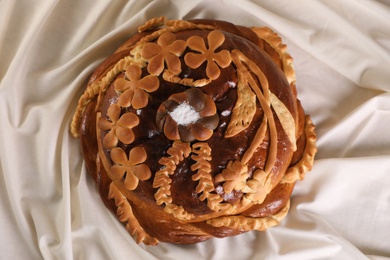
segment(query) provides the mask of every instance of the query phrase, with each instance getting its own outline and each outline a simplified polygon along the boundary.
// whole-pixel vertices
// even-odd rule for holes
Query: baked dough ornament
[[[71,134],[80,140],[88,172],[95,180],[104,203],[118,218],[137,242],[152,245],[162,242],[189,244],[204,241],[211,238],[231,236],[253,230],[264,230],[279,223],[286,215],[289,209],[291,195],[295,182],[304,178],[305,172],[311,170],[316,150],[316,136],[314,126],[309,116],[305,114],[297,97],[292,60],[279,36],[268,28],[249,28],[222,21],[208,20],[166,20],[163,16],[151,20],[139,28],[139,32],[121,46],[95,70],[79,103],[70,127]]]

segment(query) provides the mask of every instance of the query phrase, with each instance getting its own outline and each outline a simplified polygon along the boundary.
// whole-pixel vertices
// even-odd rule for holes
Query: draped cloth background
[[[355,0],[335,1],[228,1],[167,1],[94,1],[60,0],[37,1],[21,0],[0,0],[0,238],[0,259],[7,259],[383,259],[390,258],[390,27],[390,3],[384,1]],[[101,201],[93,182],[86,172],[79,148],[79,142],[71,137],[68,131],[70,120],[89,75],[104,58],[108,56],[146,20],[162,14],[170,19],[216,18],[248,26],[269,26],[281,35],[295,61],[299,97],[307,113],[311,115],[317,129],[319,150],[313,170],[295,188],[290,212],[280,225],[265,232],[253,232],[225,239],[215,239],[195,245],[181,246],[162,243],[154,247],[137,245],[119,222],[106,209]]]

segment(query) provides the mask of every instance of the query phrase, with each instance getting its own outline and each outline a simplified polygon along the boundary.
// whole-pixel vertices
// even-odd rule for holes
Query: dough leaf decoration
[[[199,182],[196,188],[197,193],[201,194],[199,198],[200,200],[204,201],[208,196],[215,188],[211,174],[211,164],[209,163],[212,159],[211,150],[210,146],[205,142],[194,143],[193,147],[191,159],[196,162],[191,166],[191,170],[197,172],[192,177],[192,181],[199,181]],[[218,201],[221,202],[222,198]]]
[[[248,127],[252,121],[256,111],[256,96],[254,92],[253,92],[248,84],[248,81],[240,75],[242,73],[238,73],[238,82],[237,89],[238,97],[234,107],[232,111],[231,119],[227,127],[225,134],[225,138],[233,137]]]
[[[293,147],[293,151],[296,151],[297,147],[296,146],[296,134],[295,121],[292,115],[288,109],[283,103],[276,95],[271,92],[270,96],[271,98],[271,104],[278,118]]]
[[[156,172],[153,183],[153,187],[158,189],[154,196],[158,205],[164,204],[167,205],[172,203],[171,191],[170,190],[172,181],[169,175],[173,175],[177,165],[191,154],[191,147],[189,143],[179,141],[175,141],[170,148],[166,152],[168,156],[163,157],[159,160],[159,164],[163,166],[160,170]]]

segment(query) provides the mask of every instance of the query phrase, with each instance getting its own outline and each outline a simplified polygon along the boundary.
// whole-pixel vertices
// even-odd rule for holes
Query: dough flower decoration
[[[125,78],[121,78],[117,79],[114,83],[114,87],[117,92],[121,93],[118,100],[118,104],[122,107],[127,107],[131,106],[135,109],[143,108],[147,106],[148,102],[148,94],[145,92],[153,92],[159,88],[159,81],[157,77],[153,75],[148,75],[142,78],[142,69],[137,65],[133,64],[126,67]]]
[[[156,116],[156,122],[159,129],[163,131],[166,137],[171,140],[180,140],[184,142],[191,142],[196,140],[201,141],[208,140],[212,135],[214,129],[218,126],[219,120],[215,103],[211,97],[207,95],[197,88],[191,88],[183,92],[171,95],[168,99],[162,103],[158,109]]]
[[[224,34],[221,31],[215,30],[209,33],[207,37],[208,43],[208,50],[205,43],[202,37],[197,36],[193,36],[187,39],[187,44],[190,49],[199,52],[199,53],[190,52],[185,55],[184,60],[185,62],[190,68],[195,69],[199,67],[207,60],[206,71],[206,76],[214,80],[218,78],[220,74],[220,70],[218,66],[225,68],[231,64],[231,58],[229,50],[223,50],[217,53],[214,52],[222,45],[225,40]]]
[[[111,168],[111,173],[113,180],[116,180],[124,178],[124,185],[126,189],[130,190],[134,190],[138,186],[139,180],[148,180],[151,176],[151,171],[149,167],[144,163],[147,158],[146,150],[142,147],[135,147],[131,149],[128,157],[125,152],[125,151],[118,147],[115,147],[111,152],[111,159],[115,163]]]
[[[251,201],[255,203],[260,204],[263,202],[269,191],[268,189],[269,185],[265,184],[267,183],[267,176],[266,172],[260,169],[257,169],[253,175],[251,180],[247,181],[246,186],[241,190],[245,193],[245,197]]]
[[[139,124],[139,120],[138,116],[130,112],[126,113],[121,116],[121,107],[116,104],[112,104],[107,111],[110,121],[100,117],[98,121],[98,125],[99,129],[106,131],[110,131],[103,137],[103,146],[108,149],[110,149],[117,146],[119,140],[120,141],[125,144],[129,144],[133,142],[135,137],[133,131],[131,129]]]
[[[164,62],[166,63],[169,71],[175,75],[180,74],[181,70],[181,63],[178,57],[181,56],[186,48],[186,42],[182,40],[176,40],[176,36],[171,32],[165,32],[158,38],[157,43],[152,42],[146,43],[143,47],[141,51],[141,56],[149,62],[147,68],[147,69],[150,74],[158,76],[164,69]]]
[[[226,167],[221,173],[216,176],[215,181],[218,182],[224,182],[223,187],[225,194],[231,193],[234,190],[239,191],[237,190],[242,190],[246,185],[246,181],[249,176],[248,172],[247,165],[243,165],[241,161],[229,161]]]

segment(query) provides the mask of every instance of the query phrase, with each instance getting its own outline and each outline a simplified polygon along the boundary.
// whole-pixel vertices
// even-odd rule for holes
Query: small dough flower
[[[107,120],[100,117],[98,121],[98,127],[102,130],[109,131],[103,139],[103,145],[105,148],[110,149],[117,146],[118,140],[125,144],[131,144],[134,140],[134,134],[132,128],[139,124],[139,120],[138,116],[133,113],[126,113],[121,116],[121,110],[120,106],[116,104],[112,104],[108,109],[107,113],[111,121],[111,122]]]
[[[257,204],[259,204],[263,203],[263,202],[266,197],[268,193],[266,182],[267,182],[267,174],[263,170],[257,169],[253,175],[251,180],[247,181],[246,186],[241,190],[245,193],[245,197],[251,201]]]
[[[207,95],[197,88],[191,88],[183,92],[171,95],[168,100],[167,100],[161,104],[157,112],[156,119],[157,126],[162,130],[163,130],[166,137],[171,140],[181,140],[185,142],[191,142],[196,140],[201,141],[208,140],[212,135],[214,129],[218,126],[219,120],[215,103],[211,97]]]
[[[214,80],[218,78],[220,74],[220,70],[218,66],[225,68],[230,65],[232,59],[228,50],[223,50],[217,53],[214,52],[218,48],[224,43],[225,37],[223,33],[217,30],[214,30],[208,34],[208,50],[206,47],[204,40],[199,36],[193,36],[187,39],[187,44],[189,48],[200,53],[196,53],[190,52],[186,54],[184,58],[185,62],[190,68],[195,69],[199,67],[207,60],[206,75],[210,78]]]
[[[116,147],[111,152],[111,159],[116,164],[111,167],[111,174],[113,179],[120,179],[125,177],[124,186],[129,190],[134,190],[138,186],[139,180],[148,180],[151,176],[151,171],[149,167],[145,164],[143,164],[147,158],[146,150],[142,147],[135,147],[130,150],[128,158],[123,149]]]
[[[176,40],[176,36],[171,32],[165,32],[158,38],[157,43],[149,42],[151,43],[146,43],[141,52],[142,57],[149,62],[147,69],[150,74],[159,76],[164,69],[164,60],[167,65],[168,70],[175,75],[180,74],[181,70],[181,63],[178,57],[181,56],[186,48],[186,42],[182,40]]]
[[[116,91],[121,93],[118,100],[118,104],[122,107],[127,107],[131,106],[135,109],[144,108],[148,103],[148,94],[145,92],[152,92],[158,89],[159,85],[159,81],[157,77],[153,75],[149,75],[141,78],[142,74],[141,68],[137,65],[132,65],[127,66],[125,74],[126,78],[121,78],[117,79],[114,83],[114,87]]]
[[[218,182],[224,182],[223,187],[225,193],[230,193],[234,190],[240,190],[244,188],[246,183],[246,181],[249,176],[248,172],[247,171],[247,165],[243,165],[241,161],[229,161],[225,169],[219,174],[215,177],[215,181]]]

